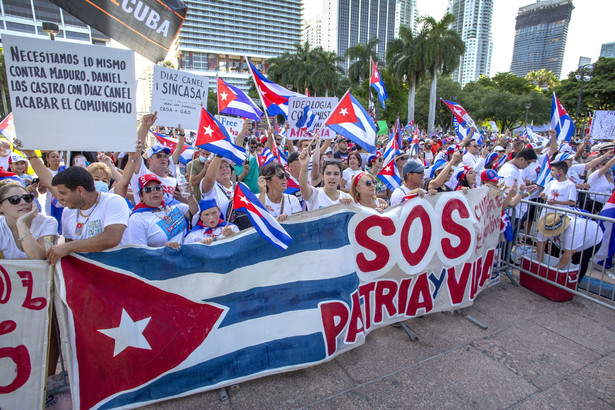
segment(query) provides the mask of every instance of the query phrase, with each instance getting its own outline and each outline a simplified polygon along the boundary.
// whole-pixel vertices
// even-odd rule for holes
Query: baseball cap
[[[18,154],[14,153],[13,152],[10,156],[10,159],[12,163],[22,161],[28,162],[26,158]]]
[[[300,155],[299,153],[295,151],[296,152],[291,153],[288,157],[287,163],[290,164],[298,159]]]
[[[404,177],[405,178],[406,173],[423,173],[425,168],[424,165],[417,161],[413,160],[410,160],[406,162],[402,168],[402,177]]]
[[[154,181],[160,184],[161,184],[161,182],[155,174],[143,174],[145,175],[141,175],[138,179],[139,183],[139,189],[141,190],[148,183]]]
[[[380,151],[376,151],[376,153],[368,155],[367,158],[367,163],[370,167],[372,165],[374,161],[375,161],[379,158],[382,157],[382,153]]]
[[[496,146],[494,149],[494,151],[505,151],[505,149],[504,148],[500,146]]]
[[[481,172],[481,181],[484,182],[489,181],[494,182],[498,182],[502,177],[498,175],[496,171],[492,169],[488,169]]]
[[[171,149],[160,144],[157,144],[150,147],[146,150],[146,158],[150,158],[154,155],[160,152],[166,152],[169,156],[171,153]]]

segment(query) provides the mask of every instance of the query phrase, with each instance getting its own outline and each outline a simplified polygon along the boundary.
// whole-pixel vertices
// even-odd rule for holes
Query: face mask
[[[199,156],[199,160],[201,163],[205,163],[207,161],[207,157],[203,156]]]
[[[108,192],[109,190],[109,188],[107,184],[103,181],[95,181],[95,187],[96,191],[101,192]]]

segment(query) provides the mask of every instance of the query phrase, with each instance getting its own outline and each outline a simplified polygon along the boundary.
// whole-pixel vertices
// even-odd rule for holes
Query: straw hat
[[[568,228],[570,221],[569,217],[565,215],[561,214],[553,213],[549,213],[538,221],[538,231],[544,236],[549,237],[553,237],[561,234],[564,230]]]

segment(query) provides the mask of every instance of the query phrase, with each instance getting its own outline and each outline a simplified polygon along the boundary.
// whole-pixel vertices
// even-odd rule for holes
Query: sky
[[[576,70],[580,56],[589,57],[595,62],[599,57],[602,43],[615,42],[615,29],[613,28],[615,12],[615,0],[573,0],[574,9],[572,13],[568,34],[562,71],[562,77],[566,78],[570,71]],[[534,3],[534,0],[494,0],[494,6],[492,24],[492,34],[493,48],[490,77],[499,72],[505,72],[510,70],[514,40],[515,18],[520,7]],[[417,7],[420,15],[429,15],[439,19],[446,13],[449,0],[417,0]],[[320,12],[314,6],[321,3],[314,0],[304,0],[306,17],[312,17]]]

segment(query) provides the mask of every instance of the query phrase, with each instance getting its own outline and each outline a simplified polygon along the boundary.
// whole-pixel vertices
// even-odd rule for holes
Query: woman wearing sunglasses
[[[178,250],[188,229],[188,221],[199,212],[198,204],[192,194],[187,198],[188,204],[178,203],[171,206],[166,205],[164,201],[164,190],[160,180],[155,174],[144,174],[138,178],[140,202],[135,207],[130,216],[123,243],[142,245],[153,247],[160,247],[167,246]]]
[[[301,153],[298,160],[301,165],[301,171],[299,180],[301,195],[305,199],[308,211],[327,207],[339,203],[347,205],[352,203],[352,198],[349,194],[342,192],[338,189],[342,180],[342,173],[343,171],[340,159],[331,159],[325,160],[322,170],[323,187],[314,188],[308,184],[308,170],[310,157],[307,149]]]
[[[377,197],[376,194],[376,184],[373,176],[365,172],[361,172],[351,179],[350,193],[355,202],[366,207],[375,209],[381,212],[389,206],[384,200]]]
[[[289,175],[283,166],[276,163],[265,165],[261,170],[261,175],[258,181],[260,192],[259,199],[271,214],[276,217],[278,221],[285,221],[288,216],[302,211],[299,201],[294,195],[284,194],[289,179]]]
[[[55,219],[38,213],[38,209],[33,203],[34,195],[26,190],[19,182],[7,179],[0,182],[0,230],[0,258],[7,259],[46,259],[46,244],[53,245],[56,239],[58,224]],[[0,172],[5,171],[0,168]]]

